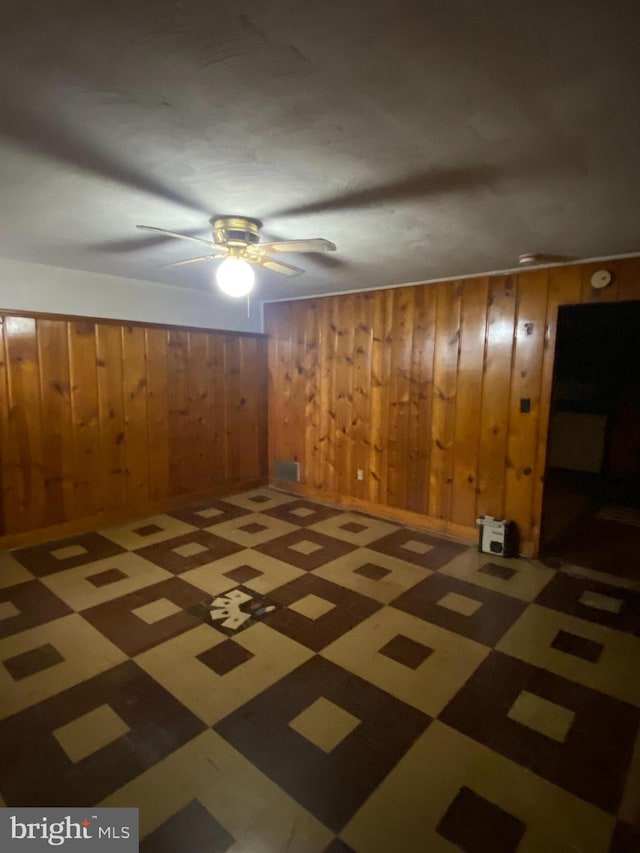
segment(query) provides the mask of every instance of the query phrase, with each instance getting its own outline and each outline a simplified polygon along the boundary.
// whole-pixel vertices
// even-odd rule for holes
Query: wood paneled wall
[[[475,519],[479,513],[512,518],[519,524],[523,554],[536,554],[540,535],[546,446],[558,306],[573,303],[640,299],[640,258],[533,270],[511,275],[501,275],[267,305],[265,314],[269,345],[269,406],[271,474],[275,460],[299,460],[303,479],[297,491],[387,514],[404,521],[475,539]],[[614,272],[614,283],[601,292],[590,287],[591,272],[601,267]],[[520,398],[530,398],[531,412],[520,413]],[[364,470],[364,481],[356,480],[357,469]]]
[[[209,495],[224,494],[267,481],[266,340],[263,336],[47,316],[19,315],[0,313],[0,524],[0,545],[12,545],[76,531],[158,511]]]

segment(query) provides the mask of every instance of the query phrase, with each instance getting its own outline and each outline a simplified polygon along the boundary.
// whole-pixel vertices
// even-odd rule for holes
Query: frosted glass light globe
[[[252,266],[247,262],[241,259],[235,258],[226,258],[219,266],[216,273],[216,279],[218,286],[223,293],[233,297],[241,297],[247,295],[253,288],[255,281],[255,275]]]

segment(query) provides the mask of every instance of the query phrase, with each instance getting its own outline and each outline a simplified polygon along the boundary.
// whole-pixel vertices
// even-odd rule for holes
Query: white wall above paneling
[[[251,307],[251,317],[247,317],[247,303],[244,299],[236,301],[220,296],[214,291],[199,291],[143,280],[123,278],[99,273],[68,269],[33,263],[0,258],[0,308],[19,310],[171,324],[236,331],[261,331],[261,310],[257,300]]]

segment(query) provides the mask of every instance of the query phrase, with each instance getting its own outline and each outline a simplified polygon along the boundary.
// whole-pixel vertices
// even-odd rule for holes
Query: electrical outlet
[[[356,472],[356,479],[359,481],[364,481],[364,469],[360,468],[358,468]]]

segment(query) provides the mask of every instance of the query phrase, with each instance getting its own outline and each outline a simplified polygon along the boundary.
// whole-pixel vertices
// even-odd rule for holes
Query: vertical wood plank
[[[169,428],[167,358],[168,344],[168,333],[166,329],[148,327],[145,331],[145,346],[147,389],[147,429],[149,492],[150,500],[157,501],[172,493],[170,470],[170,447]]]
[[[429,484],[429,470],[433,393],[433,373],[435,345],[435,323],[436,289],[429,284],[415,288],[414,307],[414,323],[412,348],[410,412],[408,438],[407,509],[424,515],[428,514]]]
[[[207,333],[190,331],[189,336],[189,355],[187,365],[188,387],[188,412],[187,419],[188,439],[191,449],[187,474],[187,481],[190,492],[204,489],[212,484],[211,473],[207,469],[207,461],[210,457],[209,448],[211,439],[206,428],[206,420],[208,389],[208,384],[204,367],[207,361]]]
[[[371,428],[369,466],[368,498],[371,502],[385,504],[387,492],[388,468],[388,437],[390,362],[390,350],[388,338],[392,319],[392,299],[389,291],[379,291],[374,294],[371,357],[370,422]]]
[[[306,344],[305,367],[304,416],[305,427],[304,478],[307,483],[315,488],[320,488],[323,481],[321,442],[321,412],[323,403],[321,399],[320,380],[320,330],[318,302],[314,300],[306,303],[306,325],[307,333]]]
[[[540,399],[547,305],[548,270],[535,270],[519,276],[516,324],[516,339],[511,381],[505,486],[505,515],[517,523],[522,543],[532,543],[532,512],[534,489],[534,472],[536,461],[538,420],[540,413]],[[521,402],[524,398],[530,401],[530,413],[521,412]]]
[[[408,441],[411,388],[411,371],[414,313],[414,288],[403,287],[392,290],[393,306],[393,317],[390,346],[391,350],[391,362],[388,435],[388,468],[387,503],[392,506],[406,509],[407,495]]]
[[[68,323],[69,356],[71,383],[71,403],[74,449],[74,463],[73,516],[77,518],[97,514],[103,509],[102,445],[98,398],[95,327],[93,322],[80,320]]]
[[[460,308],[462,288],[459,283],[453,284],[444,282],[437,284],[436,329],[434,371],[434,384],[429,501],[429,513],[433,518],[450,519],[453,475],[453,450],[455,430],[455,405],[460,336]]]
[[[333,307],[336,302],[332,299],[325,299],[320,302],[320,413],[319,446],[322,463],[322,478],[319,486],[329,492],[335,492],[336,478],[334,432],[336,415],[335,408],[334,388],[335,384],[335,362],[337,343],[337,327],[333,320]]]
[[[225,360],[226,368],[224,380],[226,407],[226,431],[227,435],[226,442],[229,480],[233,482],[240,481],[242,474],[241,444],[238,440],[240,423],[242,415],[241,366],[240,340],[235,336],[225,336]]]
[[[451,520],[457,524],[473,526],[475,522],[478,472],[478,449],[480,434],[480,424],[478,416],[482,404],[483,362],[485,345],[488,290],[488,278],[468,279],[463,283],[460,330],[460,352],[456,390],[456,401]]]
[[[366,499],[368,494],[370,444],[371,416],[370,396],[372,347],[374,312],[374,299],[372,294],[355,294],[355,300],[353,366],[353,389],[352,422],[350,433],[352,444],[351,454],[352,472],[352,493],[357,498]],[[358,469],[363,472],[363,480],[357,480]]]
[[[207,364],[208,398],[210,402],[209,419],[213,462],[212,467],[212,474],[216,482],[228,483],[230,479],[228,467],[227,440],[227,416],[225,392],[226,358],[225,338],[221,335],[212,335],[208,337],[207,350]]]
[[[189,492],[188,475],[189,466],[188,425],[188,408],[189,404],[188,393],[188,332],[174,329],[170,329],[168,336],[167,365],[167,393],[170,447],[169,451],[171,495],[177,495]]]
[[[149,503],[148,457],[147,390],[145,339],[144,329],[138,326],[122,326],[123,379],[123,390],[126,431],[125,451],[127,476],[126,481],[127,503],[134,508],[141,509]]]
[[[486,344],[483,371],[482,403],[480,413],[480,435],[479,446],[477,511],[479,515],[501,516],[503,512],[510,390],[514,341],[517,282],[511,275],[490,277],[487,316]]]
[[[126,446],[127,428],[125,414],[122,339],[122,331],[120,326],[109,324],[97,324],[96,329],[96,342],[98,397],[99,415],[101,424],[104,506],[107,511],[127,504],[127,463]]]
[[[335,410],[334,437],[336,484],[336,490],[341,494],[351,494],[355,477],[351,469],[351,436],[353,397],[353,348],[355,313],[355,297],[351,294],[336,300],[333,322],[337,329],[337,344],[334,364],[335,372]]]
[[[38,359],[40,367],[40,394],[42,402],[45,498],[46,506],[44,524],[51,525],[64,522],[72,506],[73,456],[73,441],[70,398],[70,381],[67,328],[64,322],[39,318],[37,322],[38,340]]]

